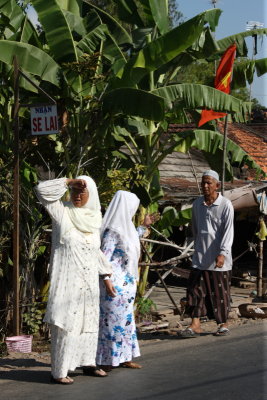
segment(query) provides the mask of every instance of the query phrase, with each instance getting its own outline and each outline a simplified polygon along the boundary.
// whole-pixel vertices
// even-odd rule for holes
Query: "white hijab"
[[[86,183],[86,187],[89,193],[89,198],[86,204],[82,207],[75,207],[71,201],[67,203],[65,209],[68,214],[69,218],[76,229],[82,232],[87,233],[92,233],[99,232],[101,227],[102,219],[101,208],[97,188],[95,183],[91,177],[81,175],[75,179],[83,179]],[[62,229],[62,234],[66,233],[71,227],[65,225]]]
[[[138,263],[140,255],[140,243],[138,234],[132,220],[139,206],[140,201],[136,195],[130,192],[119,190],[115,194],[108,207],[104,216],[101,229],[101,239],[103,236],[104,231],[108,229],[118,234],[121,240],[122,245],[128,259],[128,263],[126,267],[129,273],[131,273],[138,281]]]

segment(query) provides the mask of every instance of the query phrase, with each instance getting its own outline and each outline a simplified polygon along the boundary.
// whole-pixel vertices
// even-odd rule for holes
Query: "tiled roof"
[[[267,175],[267,124],[249,124],[249,125],[234,123],[228,123],[228,137],[241,147],[262,169]],[[218,127],[222,133],[223,131],[223,124],[220,120],[218,123]]]
[[[200,151],[192,148],[190,151],[198,182],[197,183],[192,170],[190,159],[188,155],[175,152],[168,156],[160,166],[160,180],[164,193],[164,198],[161,200],[165,203],[191,203],[199,194],[199,186],[202,173],[207,167],[200,156]],[[233,123],[228,123],[228,137],[241,147],[267,174],[267,124],[249,124],[249,125]],[[196,129],[196,125],[192,124],[170,124],[168,131],[170,133],[177,133],[188,130]],[[225,182],[225,190],[230,190],[239,187],[247,186],[249,180],[235,179],[233,182]],[[255,172],[249,171],[250,177],[248,178],[255,189],[263,182],[251,182],[255,176]],[[222,134],[223,132],[223,123],[219,121],[217,126]]]
[[[188,180],[177,177],[169,177],[167,178],[161,178],[160,180],[164,193],[164,198],[159,202],[174,204],[180,203],[181,204],[191,204],[195,198],[196,198],[201,194],[199,189],[200,181],[197,183],[196,181]],[[261,188],[264,182],[256,181],[239,180],[235,180],[231,182],[225,182],[225,191],[243,187],[250,186],[256,190],[256,192],[258,188]]]

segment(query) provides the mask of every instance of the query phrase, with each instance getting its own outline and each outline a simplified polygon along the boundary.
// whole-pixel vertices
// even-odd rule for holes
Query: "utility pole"
[[[263,28],[265,24],[257,21],[248,21],[246,25],[246,30],[249,31]],[[251,37],[253,37],[253,45],[252,56],[251,60],[253,60],[255,55],[257,54],[257,34],[255,34]],[[249,94],[249,101],[251,101],[252,95],[252,83],[250,83]]]

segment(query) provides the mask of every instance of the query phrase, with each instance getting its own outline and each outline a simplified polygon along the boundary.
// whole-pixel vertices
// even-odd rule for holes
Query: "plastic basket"
[[[32,350],[32,335],[20,335],[22,336],[17,336],[7,337],[5,340],[7,347],[8,352],[13,352],[30,353]]]

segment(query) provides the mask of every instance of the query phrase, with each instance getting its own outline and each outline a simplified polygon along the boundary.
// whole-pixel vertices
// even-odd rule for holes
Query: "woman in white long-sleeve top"
[[[51,382],[65,384],[73,384],[73,379],[68,376],[68,371],[72,371],[81,366],[95,366],[95,362],[99,324],[99,275],[107,276],[112,274],[112,268],[100,249],[100,230],[102,219],[98,194],[95,182],[87,176],[81,176],[75,179],[63,178],[40,182],[36,187],[37,196],[52,218],[52,242],[50,274],[50,287],[47,308],[44,321],[50,324],[51,330]],[[61,198],[69,188],[70,191],[71,202],[63,202]],[[113,287],[106,282],[107,293],[112,296]]]

